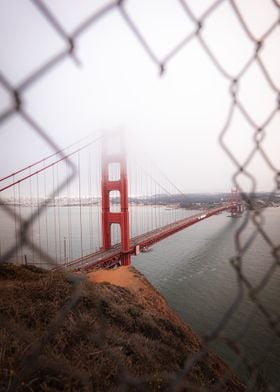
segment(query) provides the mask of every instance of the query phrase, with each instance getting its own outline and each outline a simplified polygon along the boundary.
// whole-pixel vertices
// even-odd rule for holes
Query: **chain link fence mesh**
[[[157,68],[160,75],[164,75],[167,66],[179,52],[183,51],[191,42],[197,41],[219,73],[228,83],[231,102],[224,126],[220,133],[219,142],[225,154],[233,163],[236,169],[233,178],[233,183],[239,190],[248,207],[241,225],[235,233],[235,255],[230,261],[237,278],[239,290],[230,307],[216,327],[203,338],[202,350],[197,354],[189,356],[181,373],[174,376],[174,381],[169,390],[196,390],[194,385],[188,385],[183,382],[184,377],[201,358],[206,355],[208,344],[221,340],[238,356],[237,369],[241,362],[247,368],[249,375],[247,386],[249,390],[256,390],[256,383],[261,362],[247,358],[243,352],[241,343],[242,331],[237,339],[222,339],[223,331],[245,295],[253,302],[270,327],[272,336],[279,340],[280,334],[279,326],[280,314],[273,312],[263,299],[262,294],[271,280],[275,277],[279,270],[280,258],[280,243],[267,232],[265,209],[255,209],[255,194],[257,186],[256,174],[250,170],[250,164],[257,154],[264,161],[274,177],[274,189],[271,189],[271,196],[280,190],[280,169],[270,157],[270,152],[263,147],[263,141],[269,124],[279,115],[280,105],[280,91],[279,86],[262,57],[262,51],[272,34],[279,30],[280,18],[280,3],[276,0],[270,1],[275,9],[276,19],[257,39],[252,33],[236,0],[220,0],[211,2],[198,19],[193,11],[192,1],[183,0],[173,1],[181,6],[181,12],[185,14],[192,25],[192,31],[167,54],[160,58],[154,51],[141,31],[141,27],[136,24],[126,8],[128,1],[122,0],[110,2],[84,19],[71,33],[67,32],[50,9],[47,2],[42,0],[31,0],[34,5],[54,31],[65,43],[64,48],[49,58],[26,78],[18,84],[7,78],[5,74],[0,74],[0,87],[9,94],[11,104],[0,115],[0,130],[14,116],[20,117],[54,152],[59,151],[59,147],[44,127],[37,122],[27,110],[24,96],[27,91],[43,79],[53,70],[69,58],[79,67],[80,62],[78,58],[77,47],[80,38],[89,27],[102,22],[105,17],[115,11],[121,15],[123,22],[131,31],[134,37],[143,48],[143,56],[147,56]],[[255,49],[238,72],[234,74],[229,73],[207,42],[207,31],[204,35],[204,27],[207,20],[219,10],[226,2],[247,39],[253,44]],[[257,66],[275,97],[275,102],[265,120],[260,124],[245,107],[240,96],[240,85],[247,72],[253,65]],[[80,294],[80,277],[73,274],[68,274],[73,287],[68,300],[66,301],[39,340],[29,346],[29,350],[24,359],[17,382],[9,386],[7,390],[16,389],[35,364],[45,344],[50,341],[59,331],[66,317],[74,311]],[[233,117],[237,111],[248,124],[254,133],[252,149],[244,161],[239,160],[226,140]],[[273,256],[273,262],[257,283],[252,282],[244,271],[244,258],[247,252],[260,237],[267,245],[267,255]],[[34,211],[31,217],[22,223],[18,242],[7,252],[1,256],[3,262],[9,260],[21,245],[27,245],[39,253],[43,252],[32,241],[29,235],[29,229],[43,212],[47,205],[42,202],[41,207]],[[52,199],[76,177],[77,169],[70,159],[60,152],[60,158],[65,159],[71,170],[70,176],[60,183],[47,198]],[[126,390],[141,384],[141,380],[132,379],[127,376],[120,384]],[[21,219],[10,206],[4,205],[4,210],[14,219]],[[241,180],[244,176],[251,181],[251,190],[244,189]],[[50,265],[55,265],[55,261],[46,253],[44,257]],[[225,380],[221,380],[220,384],[215,386],[215,390],[223,390]],[[278,390],[276,386],[266,386],[267,390]],[[269,345],[264,354],[264,359],[269,349]],[[6,37],[8,46],[10,37]],[[248,323],[252,320],[248,316]],[[256,81],[256,94],[258,88]],[[279,52],[274,55],[279,56]]]

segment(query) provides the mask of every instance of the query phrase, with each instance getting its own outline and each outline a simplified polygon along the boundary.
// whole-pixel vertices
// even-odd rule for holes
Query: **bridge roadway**
[[[175,222],[161,227],[130,239],[130,249],[129,253],[136,254],[136,248],[140,251],[147,251],[148,248],[154,244],[188,227],[212,216],[233,207],[233,203],[227,203],[220,207],[211,209],[210,209]],[[100,250],[91,254],[72,261],[62,266],[57,267],[54,269],[62,269],[66,268],[72,270],[85,270],[95,268],[109,267],[117,264],[120,259],[122,253],[120,243],[107,250]]]

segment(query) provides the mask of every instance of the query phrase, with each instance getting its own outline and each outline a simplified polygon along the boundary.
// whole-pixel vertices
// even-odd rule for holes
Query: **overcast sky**
[[[63,147],[89,134],[98,134],[104,130],[124,129],[127,133],[129,147],[142,158],[148,155],[172,181],[185,192],[207,191],[212,192],[229,190],[235,167],[219,145],[218,138],[225,123],[231,100],[229,92],[230,83],[215,67],[196,38],[192,40],[176,55],[167,64],[165,73],[160,77],[158,67],[152,61],[129,28],[117,8],[88,28],[77,40],[76,54],[82,65],[79,67],[68,57],[24,92],[24,104],[27,111],[43,127],[59,146]],[[1,72],[15,87],[50,57],[65,47],[65,43],[30,0],[0,0],[0,40]],[[162,59],[189,33],[196,29],[177,0],[127,0],[125,8],[158,58]],[[202,36],[228,73],[233,76],[237,75],[254,52],[255,46],[242,29],[228,1],[224,1],[207,19],[202,31]],[[15,114],[0,127],[1,176],[48,154],[52,150]],[[253,63],[241,80],[239,99],[259,127],[276,106],[277,92],[270,87],[257,64]],[[44,0],[46,4],[67,32],[72,32],[85,17],[108,2],[99,0]],[[271,0],[238,0],[237,4],[253,36],[258,40],[280,16]],[[254,145],[254,130],[237,110],[224,140],[239,161],[243,164]],[[266,40],[260,54],[275,85],[280,88],[280,25]],[[276,167],[280,166],[279,142],[280,138],[280,118],[279,111],[267,128],[263,146]],[[257,180],[259,190],[273,190],[273,174],[258,153],[248,168]],[[187,3],[198,18],[214,1],[193,0]],[[0,112],[4,111],[12,102],[6,91],[0,85]],[[240,178],[240,183],[246,191],[250,189],[250,184]]]

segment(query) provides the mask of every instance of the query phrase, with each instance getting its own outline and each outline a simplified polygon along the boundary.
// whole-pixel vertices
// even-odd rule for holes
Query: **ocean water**
[[[235,254],[234,237],[244,218],[234,219],[228,217],[226,212],[192,226],[154,246],[153,251],[133,258],[133,263],[150,281],[166,299],[172,308],[202,337],[212,332],[221,321],[225,314],[239,294],[239,281],[236,271],[228,260]],[[280,339],[273,331],[266,318],[249,296],[247,291],[244,287],[239,305],[227,320],[221,332],[219,337],[237,340],[240,351],[251,361],[252,366],[259,368],[263,377],[276,391],[280,390]],[[246,252],[242,260],[242,275],[256,288],[274,263],[270,248],[261,235],[257,235],[250,247]],[[266,285],[257,295],[257,299],[269,313],[274,318],[279,320],[280,310],[280,264],[272,272]],[[225,359],[247,381],[248,375],[238,356],[223,343],[223,338],[213,341],[211,347]],[[279,226],[280,220],[280,209],[274,208],[267,208],[263,214],[265,221],[263,228],[275,244],[280,244]],[[240,236],[243,244],[254,229],[251,222]],[[279,335],[280,329],[279,323],[277,329]]]

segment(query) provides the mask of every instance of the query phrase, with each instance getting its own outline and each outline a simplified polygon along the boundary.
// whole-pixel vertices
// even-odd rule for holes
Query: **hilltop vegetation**
[[[182,385],[195,385],[210,390],[218,382],[223,382],[222,391],[245,391],[244,387],[216,355],[209,353],[198,362],[187,376],[182,372],[186,359],[200,350],[200,340],[169,308],[161,295],[133,268],[131,272],[136,280],[141,280],[141,287],[135,291],[107,283],[96,284],[81,278],[77,294],[73,294],[73,284],[64,274],[47,272],[33,267],[8,265],[0,265],[0,313],[1,317],[0,332],[0,390],[36,391],[153,391],[157,390],[169,391],[179,380],[182,384],[178,390],[198,390],[193,387],[185,389]],[[226,373],[228,378],[222,379]]]

